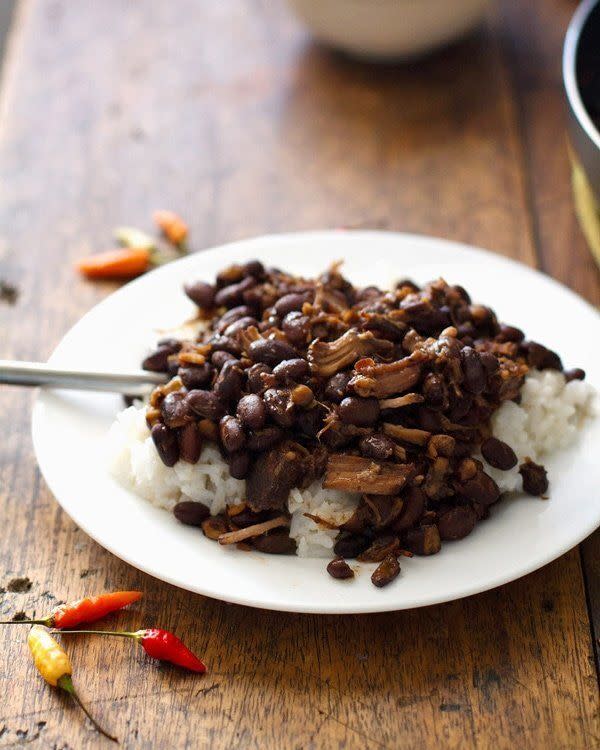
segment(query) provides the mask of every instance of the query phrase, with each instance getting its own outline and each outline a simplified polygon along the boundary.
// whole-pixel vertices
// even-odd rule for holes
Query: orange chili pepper
[[[151,264],[151,250],[146,247],[124,247],[89,256],[76,262],[75,266],[78,271],[90,279],[132,278],[145,272]]]
[[[188,231],[188,226],[179,215],[172,211],[166,210],[156,210],[153,216],[155,222],[170,242],[181,249],[187,239]]]
[[[47,617],[33,620],[0,621],[0,624],[21,624],[44,625],[57,628],[75,627],[80,624],[92,622],[139,600],[142,596],[142,592],[136,591],[117,591],[86,598],[58,606]]]
[[[67,654],[47,630],[39,625],[35,625],[31,628],[28,638],[28,645],[34,660],[34,664],[44,679],[53,687],[58,687],[68,693],[80,707],[93,724],[97,731],[112,741],[117,742],[116,738],[103,729],[91,715],[79,698],[75,690],[72,680],[72,668],[70,660]]]

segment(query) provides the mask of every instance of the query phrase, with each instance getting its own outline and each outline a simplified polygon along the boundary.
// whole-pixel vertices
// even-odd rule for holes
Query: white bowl
[[[311,30],[316,38],[330,45],[355,55],[372,59],[408,59],[425,53],[454,40],[465,34],[480,22],[485,13],[489,0],[288,0],[298,16]]]

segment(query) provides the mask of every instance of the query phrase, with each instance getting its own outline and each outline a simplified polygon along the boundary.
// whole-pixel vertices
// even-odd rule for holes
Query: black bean
[[[247,447],[251,450],[258,452],[264,451],[270,448],[280,441],[283,437],[283,431],[280,427],[274,426],[270,426],[256,431],[249,436],[247,440]]]
[[[269,511],[263,511],[253,512],[247,504],[240,512],[236,511],[232,516],[230,513],[231,508],[228,508],[228,514],[233,524],[234,525],[239,528],[245,528],[265,521],[272,517]]]
[[[519,468],[519,472],[522,477],[523,489],[529,494],[535,496],[539,496],[543,495],[547,492],[549,484],[548,485],[547,473],[544,467],[528,459]]]
[[[479,469],[474,477],[460,485],[460,493],[470,500],[485,505],[490,505],[497,501],[500,495],[498,487],[491,477]]]
[[[256,281],[252,276],[248,276],[238,283],[228,285],[220,289],[216,294],[214,300],[218,306],[224,306],[228,308],[232,308],[242,304],[244,300],[243,293],[256,285]]]
[[[371,542],[369,537],[359,534],[353,534],[342,532],[337,537],[333,550],[335,554],[342,557],[350,559],[355,558],[361,553],[369,547]]]
[[[378,300],[381,296],[381,291],[375,286],[369,286],[356,290],[355,299],[355,303],[367,303],[373,300]],[[397,286],[396,288],[401,288]]]
[[[429,327],[431,331],[441,331],[452,324],[451,313],[450,308],[445,305],[433,310],[429,319]]]
[[[499,332],[495,337],[496,341],[503,343],[508,342],[521,343],[524,339],[524,332],[518,328],[501,323],[499,327]]]
[[[471,304],[471,300],[470,296],[466,290],[462,286],[458,285],[454,285],[450,288],[455,291],[467,305]]]
[[[208,507],[200,502],[192,501],[183,501],[176,504],[173,509],[174,515],[181,523],[192,526],[201,526],[202,522],[210,516],[210,511]]]
[[[237,264],[233,264],[218,272],[216,279],[216,287],[219,289],[236,283],[240,281],[244,278],[244,270],[242,266]]]
[[[309,364],[305,359],[299,358],[294,358],[285,360],[276,365],[273,370],[273,375],[279,380],[286,383],[293,382],[299,382],[307,377],[310,372]]]
[[[184,285],[184,290],[186,294],[195,304],[204,309],[207,309],[213,306],[215,295],[215,287],[209,284],[201,281],[195,281],[197,282],[189,283]]]
[[[268,414],[275,423],[283,427],[289,427],[293,424],[295,416],[295,408],[288,390],[284,389],[269,388],[263,395],[263,399]]]
[[[371,575],[371,581],[375,586],[380,588],[387,585],[397,578],[400,572],[400,566],[396,557],[392,554],[388,554]]]
[[[281,328],[284,333],[291,344],[300,347],[307,344],[310,337],[310,318],[300,312],[295,311],[287,314],[282,321]]]
[[[265,404],[259,395],[253,393],[242,397],[238,403],[236,412],[237,416],[246,427],[252,430],[259,430],[264,426],[267,416]]]
[[[172,428],[181,427],[191,420],[190,408],[186,398],[187,394],[182,391],[177,391],[169,393],[165,396],[160,405],[161,416],[166,426]]]
[[[230,454],[227,459],[230,475],[236,479],[243,479],[247,476],[250,466],[250,457],[248,453],[244,451],[240,451]]]
[[[243,264],[242,268],[245,275],[252,276],[258,280],[262,278],[265,273],[265,269],[263,265],[260,261],[256,260],[252,260]]]
[[[280,325],[280,320],[278,316],[273,313],[268,315],[268,317],[263,317],[263,318],[258,325],[258,328],[261,333],[266,332],[273,328],[278,328]]]
[[[217,370],[221,370],[224,364],[228,361],[233,360],[237,362],[239,361],[236,356],[226,351],[220,350],[212,353],[211,358],[211,362]]]
[[[253,314],[259,315],[262,311],[266,304],[270,304],[271,297],[265,295],[261,287],[255,286],[244,291],[242,295],[244,305],[246,305],[252,310]]]
[[[338,451],[347,446],[353,441],[354,437],[351,431],[345,430],[342,424],[334,421],[322,435],[320,438],[321,442],[328,448],[334,451]]]
[[[240,319],[246,317],[253,315],[253,311],[248,305],[242,305],[230,309],[223,314],[215,323],[215,330],[220,334],[222,334],[228,326]]]
[[[340,372],[332,376],[327,383],[324,393],[325,397],[326,398],[339,404],[346,395],[348,391],[348,384],[352,377],[352,372]]]
[[[156,372],[167,372],[169,364],[168,359],[171,353],[170,349],[166,347],[159,347],[149,354],[142,362],[142,368],[147,371]]]
[[[424,397],[428,407],[433,410],[440,411],[444,410],[448,408],[448,392],[446,384],[442,376],[435,373],[430,373],[424,378],[422,389]]]
[[[494,437],[490,437],[482,443],[481,448],[482,455],[490,465],[500,470],[507,471],[516,466],[518,460],[516,455],[512,448],[506,443]]]
[[[471,305],[470,310],[471,316],[474,323],[480,332],[484,332],[489,335],[494,336],[499,332],[499,326],[494,313],[490,308],[480,305]]]
[[[257,537],[252,540],[252,546],[258,551],[269,554],[286,555],[294,555],[296,552],[296,541],[290,537],[288,531],[284,529],[276,529],[268,533]]]
[[[231,337],[235,337],[239,333],[251,326],[256,326],[258,321],[253,317],[247,316],[243,317],[232,323],[224,330],[224,335]]]
[[[570,382],[574,380],[584,380],[586,375],[585,371],[580,368],[574,368],[564,371],[564,375],[567,382]]]
[[[542,370],[547,369],[554,369],[562,371],[563,367],[559,356],[553,351],[536,342],[532,341],[523,345],[527,355],[527,362],[529,366]]]
[[[253,362],[263,362],[270,366],[274,366],[286,359],[293,359],[297,357],[297,352],[290,345],[283,341],[278,339],[261,339],[254,340],[250,345],[248,351],[248,355]]]
[[[214,422],[218,421],[224,415],[224,409],[217,396],[213,391],[199,390],[191,390],[187,395],[186,399],[190,409],[196,414]]]
[[[164,337],[157,341],[157,346],[166,347],[170,348],[173,353],[180,351],[182,347],[182,341],[178,339],[172,337]]]
[[[339,406],[338,413],[342,422],[358,426],[369,426],[375,423],[379,417],[380,413],[380,408],[378,400],[374,398],[347,397],[342,400]]]
[[[477,516],[474,510],[468,506],[458,506],[448,510],[440,515],[438,521],[438,526],[439,534],[442,540],[457,540],[465,537],[472,532],[476,524]]]
[[[253,393],[262,394],[268,387],[262,376],[271,374],[271,368],[267,365],[263,363],[258,363],[253,365],[246,371],[247,375],[247,381],[248,389]]]
[[[342,580],[352,578],[354,577],[354,572],[343,558],[339,556],[337,556],[330,561],[327,566],[327,571],[333,578]]]
[[[244,374],[238,362],[234,360],[229,360],[224,363],[216,380],[213,386],[214,393],[223,404],[238,401],[240,397],[244,380]]]
[[[404,539],[404,543],[407,549],[417,555],[429,555],[436,554],[441,548],[440,535],[438,529],[435,525],[427,524],[405,532]]]
[[[225,450],[229,453],[233,453],[239,451],[244,447],[246,440],[245,432],[239,420],[235,417],[226,414],[220,421],[219,426],[219,430],[221,441]]]
[[[377,338],[382,338],[394,342],[401,342],[408,329],[407,325],[399,321],[392,321],[383,315],[372,313],[363,325],[364,329],[372,331]]]
[[[211,345],[212,352],[221,351],[225,351],[236,356],[241,356],[242,350],[237,341],[233,338],[218,334],[210,338],[208,343]]]
[[[185,366],[178,369],[178,374],[184,386],[189,390],[200,388],[207,384],[211,381],[214,370],[208,362],[201,365],[186,364]]]
[[[181,342],[174,339],[163,339],[158,345],[156,349],[145,358],[142,363],[142,368],[147,371],[158,372],[168,372],[169,368],[169,357],[173,354],[177,353],[181,348]]]
[[[364,437],[359,441],[359,450],[363,456],[377,460],[388,460],[394,455],[395,447],[395,442],[385,435],[377,433],[373,435]]]
[[[465,388],[470,392],[474,394],[479,394],[484,390],[487,378],[485,369],[481,360],[478,352],[471,347],[466,346],[461,351],[461,359]]]
[[[191,422],[180,429],[178,437],[179,441],[180,458],[185,461],[192,464],[197,463],[200,457],[202,446],[202,442],[198,427],[196,422]]]
[[[427,300],[413,295],[409,295],[403,299],[400,305],[401,309],[405,311],[406,315],[413,319],[427,314],[431,311],[432,307],[431,303]]]
[[[410,279],[406,278],[402,278],[396,282],[395,287],[397,289],[401,289],[404,287],[408,287],[411,291],[415,293],[421,289]],[[377,290],[377,296],[381,296],[381,293],[377,287],[367,287],[365,291],[372,289]]]
[[[276,314],[282,317],[293,311],[301,311],[304,303],[308,298],[308,294],[296,293],[292,293],[283,296],[275,303],[274,307]]]
[[[179,448],[176,431],[170,429],[161,423],[157,423],[152,427],[151,436],[155,445],[160,458],[166,466],[171,467],[179,460]]]

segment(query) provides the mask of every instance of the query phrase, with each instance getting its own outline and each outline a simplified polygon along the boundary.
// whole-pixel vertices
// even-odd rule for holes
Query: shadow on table
[[[350,59],[313,43],[308,43],[300,52],[284,106],[281,126],[285,135],[297,140],[294,134],[301,130],[306,146],[317,150],[330,147],[333,134],[344,139],[345,145],[351,147],[354,138],[365,139],[374,130],[381,140],[380,146],[384,147],[386,139],[402,140],[402,128],[410,126],[410,148],[426,148],[445,141],[453,130],[472,129],[475,133],[480,126],[478,120],[497,108],[498,77],[500,73],[497,53],[490,49],[494,42],[484,30],[462,42],[422,60],[403,64],[370,64]],[[423,127],[416,133],[415,126],[421,123]]]
[[[252,702],[258,718],[263,708],[285,704],[291,723],[297,720],[296,713],[306,714],[306,722],[328,717],[350,727],[353,732],[369,731],[372,740],[390,747],[397,746],[398,730],[404,726],[413,738],[419,734],[419,725],[442,728],[449,725],[469,727],[475,713],[492,716],[512,701],[524,711],[536,711],[536,685],[545,681],[548,668],[569,662],[575,643],[564,635],[572,625],[573,610],[569,577],[579,564],[576,550],[549,566],[514,583],[460,601],[410,611],[358,616],[322,616],[279,613],[220,603],[199,597],[177,596],[185,619],[201,622],[212,678],[225,696],[240,680],[248,688],[243,702]],[[496,721],[512,721],[508,714]]]

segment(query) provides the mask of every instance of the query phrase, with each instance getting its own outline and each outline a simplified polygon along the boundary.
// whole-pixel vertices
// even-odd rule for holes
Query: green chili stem
[[[113,742],[118,743],[118,739],[114,736],[108,733],[94,718],[89,712],[85,705],[81,701],[75,689],[70,675],[63,675],[58,681],[56,685],[69,694],[84,713],[98,732]]]
[[[62,635],[67,634],[94,634],[116,636],[131,638],[138,640],[143,636],[138,632],[115,631],[97,630],[84,630],[86,629],[66,630],[56,629],[49,632]]]

